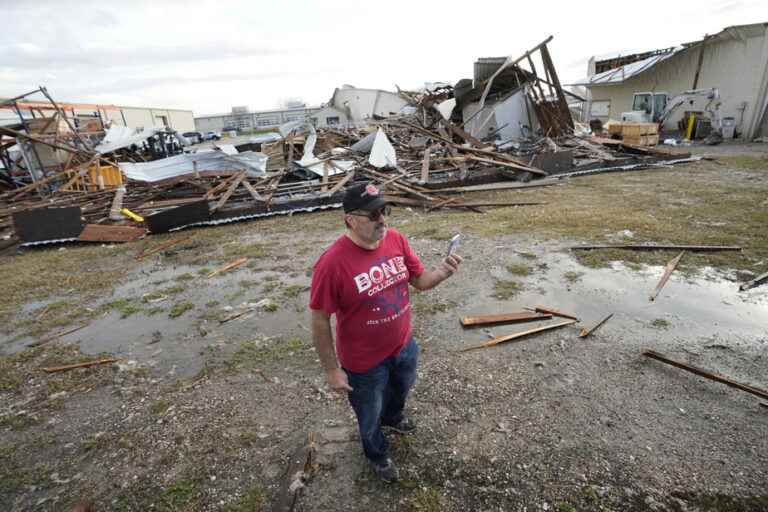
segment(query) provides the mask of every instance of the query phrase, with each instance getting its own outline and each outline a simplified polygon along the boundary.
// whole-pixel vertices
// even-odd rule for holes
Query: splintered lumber
[[[669,262],[667,264],[663,275],[652,294],[650,295],[649,300],[654,302],[658,295],[665,285],[669,278],[676,268],[678,264],[684,253],[683,250],[679,255]]]
[[[144,252],[136,256],[136,260],[142,259],[148,256],[156,253],[175,245],[188,240],[192,238],[195,235],[190,235],[188,236],[169,241]]]
[[[745,291],[764,283],[768,281],[768,272],[767,272],[759,276],[754,279],[744,283],[739,287],[740,291]]]
[[[642,353],[645,356],[665,363],[695,374],[708,379],[716,381],[731,387],[736,388],[764,399],[768,399],[768,391],[736,382],[728,378],[718,374],[679,362],[669,359],[661,354],[652,350],[648,350]]]
[[[490,183],[481,185],[474,185],[455,187],[451,187],[429,190],[434,193],[455,193],[494,190],[531,188],[557,185],[565,182],[556,178],[545,178],[525,183],[514,181],[510,181],[494,183]]]
[[[498,160],[494,160],[489,158],[478,157],[474,155],[470,155],[469,158],[474,161],[478,162],[491,164],[499,166],[512,168],[516,170],[529,172],[543,176],[550,176],[547,172],[531,167],[507,161]]]
[[[213,271],[207,275],[207,278],[211,278],[219,274],[226,272],[235,268],[239,266],[248,261],[248,257],[242,257],[218,269]]]
[[[291,512],[295,510],[304,488],[315,472],[318,466],[316,459],[317,455],[317,451],[314,432],[310,432],[308,436],[307,444],[301,447],[294,452],[290,459],[284,475],[283,480],[272,508],[273,512]]]
[[[632,244],[619,244],[617,245],[598,245],[576,246],[569,248],[572,250],[585,250],[608,249],[643,250],[651,251],[656,250],[681,250],[695,252],[742,251],[743,249],[739,246],[719,246],[697,245],[654,245]]]
[[[601,320],[594,326],[590,329],[582,328],[579,334],[579,338],[585,338],[596,331],[600,327],[610,319],[613,315],[613,312]]]
[[[425,148],[423,161],[422,162],[420,182],[423,184],[428,182],[429,178],[430,158],[431,146]]]
[[[59,338],[77,331],[87,326],[87,324],[82,324],[82,325],[75,327],[40,340],[27,344],[27,347],[36,347],[42,345]]]
[[[332,188],[326,193],[329,197],[336,193],[352,179],[354,178],[355,174],[355,170],[351,170],[347,172],[345,177],[341,180]]]
[[[486,348],[534,334],[560,328],[575,323],[575,320],[568,320],[559,323],[540,327],[509,335],[497,337],[481,344],[460,349],[459,352],[464,352],[477,349]]]
[[[98,242],[127,242],[139,239],[146,234],[146,229],[130,226],[101,225],[95,224],[87,224],[77,239],[81,241]]]
[[[52,373],[66,371],[73,369],[82,368],[105,364],[113,363],[118,361],[118,359],[110,358],[105,358],[107,359],[102,359],[73,364],[55,367],[42,368],[42,370],[48,373]]]
[[[472,316],[464,317],[460,319],[461,324],[465,327],[497,324],[523,322],[550,319],[553,315],[545,314],[541,314],[525,312],[520,312],[518,313],[514,313],[494,315]]]
[[[560,311],[556,309],[540,305],[537,305],[534,309],[535,312],[546,314],[551,314],[551,315],[569,319],[577,321],[580,319],[573,315]]]
[[[212,213],[218,210],[228,201],[231,196],[241,183],[246,177],[246,172],[244,171],[236,177],[227,190],[211,210]]]

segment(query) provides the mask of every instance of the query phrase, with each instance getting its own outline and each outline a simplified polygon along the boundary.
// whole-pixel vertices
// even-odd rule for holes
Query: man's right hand
[[[336,368],[326,371],[326,376],[329,386],[335,391],[339,393],[344,393],[352,391],[354,389],[349,385],[346,373],[340,368]]]

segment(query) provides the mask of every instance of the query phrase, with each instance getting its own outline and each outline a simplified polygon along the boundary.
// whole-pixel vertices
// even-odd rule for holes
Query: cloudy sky
[[[614,0],[568,1],[408,1],[294,0],[286,2],[207,0],[120,1],[0,0],[0,97],[11,97],[43,85],[60,101],[192,109],[196,115],[226,112],[233,106],[246,105],[253,109],[275,108],[288,99],[296,97],[314,105],[327,101],[335,88],[344,84],[381,89],[416,88],[428,81],[453,81],[472,76],[472,64],[477,57],[518,55],[553,34],[549,49],[564,84],[586,75],[586,61],[591,55],[662,48],[698,39],[730,25],[768,21],[767,0],[651,0],[629,3]]]

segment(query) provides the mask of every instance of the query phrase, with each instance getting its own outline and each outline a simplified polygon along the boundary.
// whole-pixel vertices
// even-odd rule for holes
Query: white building
[[[399,114],[407,102],[395,93],[377,89],[365,89],[345,86],[336,89],[330,101],[323,109],[316,112],[311,117],[317,127],[336,126],[344,128],[349,127],[361,127],[366,125],[368,121],[377,118],[384,118]]]
[[[588,89],[587,119],[620,120],[622,113],[633,110],[633,94],[641,92],[667,93],[669,100],[687,90],[717,88],[720,94],[718,110],[721,118],[729,117],[734,119],[737,134],[749,140],[768,133],[768,22],[730,27],[696,42],[684,44],[678,47],[625,56],[613,56],[609,58],[591,58],[588,65],[588,78],[576,83]],[[664,129],[675,129],[685,110],[704,110],[708,99],[702,98],[681,108],[665,122]]]

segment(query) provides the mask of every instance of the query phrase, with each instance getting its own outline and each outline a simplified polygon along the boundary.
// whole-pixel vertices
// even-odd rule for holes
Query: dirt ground
[[[69,245],[0,256],[4,299],[0,312],[0,510],[66,510],[79,500],[91,500],[98,511],[269,511],[285,481],[291,455],[316,433],[318,464],[295,509],[303,511],[371,510],[436,511],[768,511],[768,412],[767,401],[641,356],[648,349],[759,388],[768,389],[768,285],[739,293],[738,284],[768,270],[768,146],[725,146],[693,150],[718,159],[659,169],[572,178],[559,186],[471,195],[471,199],[540,201],[547,204],[473,212],[396,209],[389,224],[406,234],[426,265],[437,264],[452,233],[463,232],[461,272],[433,291],[412,295],[415,334],[422,348],[418,379],[407,408],[419,426],[414,436],[390,436],[402,479],[391,486],[378,481],[364,464],[353,416],[345,399],[328,392],[311,342],[307,305],[312,263],[343,230],[338,210],[303,214],[157,236],[127,245]],[[463,330],[459,317],[517,311],[540,304],[575,313],[582,322],[499,346],[467,352],[458,349],[537,326],[540,322]],[[655,303],[647,299],[675,252],[571,251],[573,245],[616,242],[741,245],[744,251],[686,255]],[[40,368],[100,358],[117,357],[118,363],[48,374]],[[188,235],[192,238],[146,259],[135,259],[142,250]],[[242,267],[208,279],[209,272],[244,255],[250,259]],[[579,326],[592,326],[610,312],[615,315],[589,338],[578,338]]]

